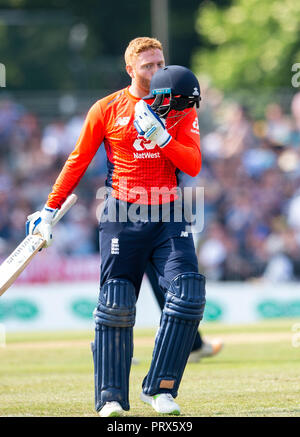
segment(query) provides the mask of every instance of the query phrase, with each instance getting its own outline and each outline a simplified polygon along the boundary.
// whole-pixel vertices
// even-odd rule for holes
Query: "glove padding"
[[[165,127],[165,121],[160,118],[144,100],[140,100],[135,106],[135,116],[134,125],[138,133],[146,139],[155,142],[158,146],[162,148],[168,144],[172,137],[168,132]]]
[[[45,206],[42,211],[38,211],[32,214],[27,217],[26,228],[26,235],[33,234],[39,234],[46,240],[44,247],[49,247],[52,243],[52,221],[55,215],[58,210]]]

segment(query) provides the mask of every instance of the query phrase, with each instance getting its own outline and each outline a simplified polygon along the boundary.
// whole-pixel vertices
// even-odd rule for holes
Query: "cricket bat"
[[[38,234],[34,235],[28,235],[5,260],[0,267],[0,296],[9,288],[38,252],[43,246],[45,242],[41,235]],[[77,201],[77,197],[75,194],[71,194],[63,204],[52,221],[52,225],[53,227]]]

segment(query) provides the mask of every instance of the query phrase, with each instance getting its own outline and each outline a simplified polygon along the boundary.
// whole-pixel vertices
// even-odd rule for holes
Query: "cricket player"
[[[178,213],[182,207],[177,188],[177,172],[180,170],[195,177],[201,169],[201,156],[197,114],[194,106],[199,105],[200,97],[199,83],[193,73],[185,67],[177,66],[166,67],[161,44],[156,38],[140,37],[131,41],[125,52],[126,69],[132,81],[129,86],[97,101],[90,109],[75,148],[68,158],[54,185],[43,210],[29,216],[29,233],[41,233],[49,246],[52,240],[52,219],[68,195],[73,192],[101,144],[105,146],[108,170],[106,182],[108,192],[99,225],[101,269],[100,290],[98,304],[94,312],[95,324],[95,339],[92,346],[94,364],[95,404],[96,411],[103,417],[120,416],[129,409],[129,377],[133,352],[133,328],[135,321],[136,302],[146,267],[150,261],[159,279],[159,284],[165,294],[165,304],[155,342],[151,364],[142,384],[141,399],[159,413],[180,415],[180,407],[175,401],[184,370],[203,314],[205,303],[205,277],[199,274],[193,239],[183,215],[178,221]]]

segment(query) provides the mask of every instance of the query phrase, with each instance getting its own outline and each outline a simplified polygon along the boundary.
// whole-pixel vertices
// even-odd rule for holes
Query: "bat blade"
[[[0,266],[0,296],[8,289],[21,273],[29,263],[38,251],[44,246],[45,240],[39,235],[28,235],[17,247],[6,259]]]

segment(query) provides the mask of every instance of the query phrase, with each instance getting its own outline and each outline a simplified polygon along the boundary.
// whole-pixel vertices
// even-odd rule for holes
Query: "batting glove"
[[[52,243],[52,221],[55,215],[58,210],[45,206],[42,211],[38,211],[32,214],[27,217],[26,228],[26,235],[33,234],[39,234],[43,237],[46,242],[44,247],[49,247]]]
[[[135,106],[135,116],[134,125],[138,133],[146,139],[155,142],[158,146],[162,148],[168,144],[172,138],[166,129],[165,125],[165,121],[160,118],[144,100],[140,100]]]

